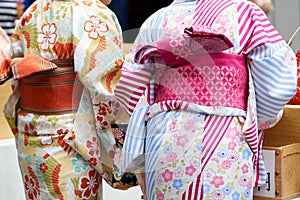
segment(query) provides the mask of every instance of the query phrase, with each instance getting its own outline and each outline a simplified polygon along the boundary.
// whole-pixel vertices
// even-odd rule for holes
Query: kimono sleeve
[[[274,126],[280,118],[282,109],[293,96],[296,92],[297,74],[296,58],[294,53],[268,19],[261,9],[250,3],[242,3],[239,8],[240,15],[239,19],[241,39],[240,44],[242,53],[246,54],[248,58],[248,63],[250,71],[250,75],[252,76],[255,90],[257,110],[259,129],[264,129]]]
[[[122,67],[122,74],[119,82],[116,87],[115,92],[116,97],[121,106],[127,113],[127,114],[131,115],[136,107],[141,104],[145,103],[140,100],[142,99],[146,99],[146,105],[151,103],[151,98],[153,91],[152,85],[154,85],[153,81],[155,78],[155,65],[150,60],[146,60],[142,63],[136,62],[135,60],[136,54],[144,45],[148,45],[154,42],[159,39],[159,30],[153,26],[153,22],[157,13],[155,13],[143,23],[135,40],[129,52],[126,56]]]
[[[114,122],[121,111],[116,103],[114,92],[115,86],[118,81],[121,74],[121,69],[123,61],[122,40],[122,35],[119,23],[114,13],[107,9],[102,11],[106,16],[99,15],[97,17],[93,15],[86,19],[83,26],[87,26],[95,20],[100,23],[98,32],[98,35],[95,35],[91,32],[84,30],[74,54],[75,71],[77,72],[80,80],[89,92],[91,97],[94,109],[94,113],[96,117],[99,115],[104,118],[108,128],[109,122]],[[103,112],[99,111],[103,108]]]
[[[3,110],[4,115],[11,129],[14,133],[17,131],[16,118],[16,111],[18,108],[18,101],[20,97],[20,93],[18,89],[18,81],[13,80],[15,79],[10,79],[11,88],[13,89],[12,93],[9,97],[9,98],[5,104]],[[22,30],[20,27],[20,20],[19,23],[17,23],[10,40],[7,44],[10,45],[9,49],[7,53],[9,58],[6,57],[6,59],[11,59],[24,56],[24,52],[22,40],[21,41]],[[2,68],[1,71],[0,76],[7,75],[7,71]],[[5,45],[4,43],[1,45]]]
[[[90,140],[94,140],[98,142],[100,150],[99,158],[97,155],[97,162],[94,167],[110,185],[112,182],[112,176],[109,174],[112,172],[114,164],[114,158],[116,143],[111,127],[112,123],[116,122],[118,117],[123,113],[116,101],[114,95],[114,88],[119,79],[121,68],[123,61],[123,55],[121,47],[122,39],[120,26],[115,15],[104,6],[101,15],[84,15],[85,19],[79,20],[82,23],[76,36],[80,39],[74,53],[74,59],[75,71],[78,75],[79,80],[84,86],[84,87],[74,123],[74,128],[76,136],[74,141],[66,141],[75,149],[87,160],[94,159],[93,155],[89,154],[89,149],[86,144]],[[99,22],[98,31],[92,31],[84,26],[90,26],[93,21]]]

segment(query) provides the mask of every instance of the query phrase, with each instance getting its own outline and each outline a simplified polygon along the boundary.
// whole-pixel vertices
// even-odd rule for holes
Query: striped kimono
[[[17,20],[17,1],[13,0],[1,0],[0,3],[0,26],[5,30],[10,38],[14,29],[15,24],[15,20]]]
[[[123,149],[120,165],[121,172],[129,171],[144,172],[147,198],[151,200],[161,199],[253,199],[253,186],[264,184],[266,176],[262,155],[263,130],[274,126],[281,117],[283,107],[295,93],[296,85],[296,60],[293,52],[269,21],[263,11],[253,3],[241,0],[202,0],[194,1],[175,0],[171,5],[158,11],[148,18],[142,26],[135,42],[123,65],[122,75],[115,89],[116,96],[122,106],[131,116]],[[213,60],[198,71],[194,70],[193,62],[187,59],[191,51],[183,45],[188,38],[184,33],[187,28],[201,26],[205,37],[214,32],[228,39],[232,45],[228,49],[218,52],[245,57],[245,72],[230,70],[224,71],[215,67],[213,56],[209,59]],[[244,96],[228,92],[228,88],[239,87],[239,81],[243,81],[241,77],[245,78],[246,83]],[[176,59],[186,59],[190,66],[171,74],[169,68],[181,69]],[[187,85],[198,89],[196,77],[209,89],[194,90],[194,96],[190,95],[191,91]],[[245,107],[236,105],[228,106],[227,102],[235,101],[238,97]],[[193,100],[195,96],[212,102],[211,104],[199,103]],[[160,43],[165,40],[169,40],[168,44],[171,49],[159,48]],[[162,56],[168,53],[174,57],[170,59]],[[198,46],[189,45],[196,50]],[[207,47],[211,52],[215,49]],[[199,61],[207,62],[199,57]],[[220,64],[221,68],[228,66]],[[162,72],[163,67],[168,70]]]
[[[111,131],[110,123],[117,121],[122,113],[119,105],[114,98],[113,92],[114,86],[119,78],[123,61],[121,28],[114,13],[100,1],[96,0],[83,1],[79,0],[37,0],[26,11],[17,25],[12,35],[11,58],[7,59],[2,63],[0,79],[1,83],[13,77],[14,91],[5,105],[4,113],[15,135],[18,153],[18,157],[27,199],[70,199],[102,199],[102,179],[106,180],[109,185],[119,188],[124,189],[136,184],[136,180],[133,176],[131,183],[127,184],[121,182],[122,177],[113,175],[114,163],[114,155],[120,152],[115,141],[123,139],[119,130]]]

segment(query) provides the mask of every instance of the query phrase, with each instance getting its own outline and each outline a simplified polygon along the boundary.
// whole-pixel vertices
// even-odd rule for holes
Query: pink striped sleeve
[[[283,40],[282,36],[278,32],[270,22],[264,12],[259,8],[250,2],[241,2],[238,7],[239,16],[238,20],[240,25],[239,31],[240,37],[240,46],[242,47],[241,52],[246,54],[256,47],[263,45],[267,43],[276,43]]]
[[[129,70],[124,67],[122,71],[122,75],[114,91],[117,99],[125,111],[130,115],[131,115],[138,102],[143,95],[149,83],[152,76],[152,70],[143,66],[142,66],[133,70]]]

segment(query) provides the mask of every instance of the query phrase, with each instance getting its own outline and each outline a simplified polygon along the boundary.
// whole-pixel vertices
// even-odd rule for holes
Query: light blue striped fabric
[[[147,159],[145,161],[145,168],[148,169],[154,169],[151,171],[146,171],[146,176],[148,176],[146,179],[146,184],[148,187],[147,192],[147,196],[151,198],[148,199],[154,199],[154,195],[153,190],[154,192],[155,179],[154,177],[157,166],[156,167],[159,157],[159,153],[157,152],[160,152],[162,148],[161,147],[165,133],[167,128],[166,124],[174,114],[173,112],[168,112],[166,113],[161,113],[154,118],[154,119],[149,121],[147,125],[146,145],[147,149],[145,149],[145,154]]]
[[[122,151],[122,158],[121,163],[119,169],[120,174],[125,173],[123,172],[127,171],[129,167],[132,170],[139,170],[141,169],[137,169],[140,165],[142,169],[144,165],[144,162],[143,155],[145,151],[144,147],[145,147],[146,130],[145,121],[146,115],[148,111],[149,107],[142,107],[144,108],[139,108],[135,109],[130,119],[126,133],[126,135]]]
[[[258,119],[261,124],[269,124],[271,119],[275,119],[282,109],[283,107],[290,99],[296,91],[296,83],[297,83],[295,74],[297,69],[287,62],[294,62],[288,58],[294,59],[292,52],[289,46],[283,41],[275,44],[268,44],[260,46],[250,52],[249,56],[250,60],[249,64],[251,71],[254,84],[256,98]],[[285,54],[291,54],[290,56]],[[288,66],[283,68],[282,66]]]

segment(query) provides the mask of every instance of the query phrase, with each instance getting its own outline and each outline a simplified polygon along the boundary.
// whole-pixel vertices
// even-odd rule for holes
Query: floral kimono
[[[263,130],[274,126],[281,117],[283,107],[295,93],[296,85],[296,60],[292,51],[269,21],[263,11],[253,3],[241,0],[175,0],[171,5],[158,11],[148,18],[141,28],[131,52],[125,59],[120,80],[115,88],[115,94],[121,105],[131,116],[124,144],[120,165],[120,172],[133,171],[144,172],[147,198],[151,200],[162,199],[253,199],[253,186],[264,184],[266,176],[262,155]]]
[[[122,177],[113,175],[114,165],[114,155],[120,151],[121,146],[116,146],[116,141],[122,142],[122,136],[113,133],[122,131],[118,129],[112,132],[111,123],[128,120],[124,114],[123,118],[119,105],[114,98],[113,91],[115,85],[119,78],[123,61],[123,56],[121,48],[122,40],[121,30],[115,14],[106,7],[101,1],[91,0],[86,1],[76,0],[38,0],[27,9],[17,25],[12,36],[11,57],[2,63],[0,81],[3,82],[13,77],[14,90],[4,108],[4,113],[15,135],[18,152],[18,156],[27,199],[102,199],[102,178],[115,187],[124,189],[137,184],[133,174],[127,174],[130,179],[129,184],[122,183]]]

